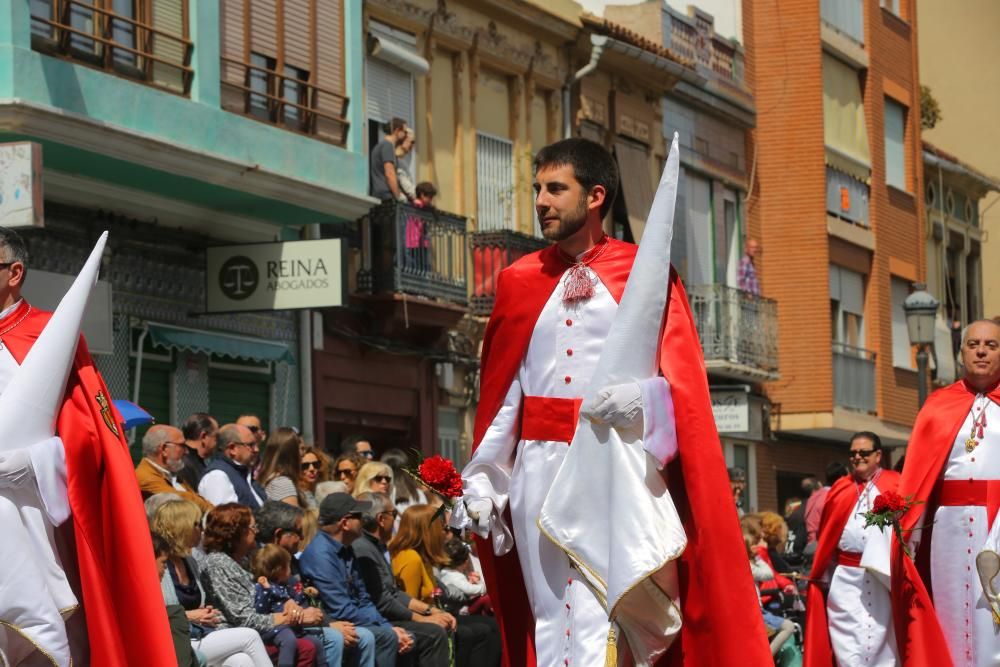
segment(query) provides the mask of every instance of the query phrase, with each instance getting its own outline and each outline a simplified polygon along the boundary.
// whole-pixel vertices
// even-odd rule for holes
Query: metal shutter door
[[[366,60],[366,85],[367,117],[384,123],[394,117],[403,118],[410,127],[414,127],[413,112],[413,76],[401,69],[369,56]]]

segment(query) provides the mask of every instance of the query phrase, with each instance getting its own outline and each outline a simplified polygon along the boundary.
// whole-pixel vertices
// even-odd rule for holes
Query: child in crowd
[[[442,588],[442,604],[446,610],[452,613],[492,613],[484,582],[474,570],[468,545],[458,537],[452,537],[445,545],[445,551],[449,559],[449,566],[440,568],[438,578]]]
[[[291,580],[291,556],[285,549],[274,544],[267,544],[259,549],[254,556],[252,566],[254,575],[258,578],[255,587],[255,608],[258,613],[268,614],[282,612],[286,603],[291,600],[304,608],[312,606],[309,597],[314,597],[318,594],[315,589],[302,587],[301,583]],[[265,644],[273,645],[279,649],[279,667],[285,667],[285,661],[290,659],[289,666],[293,665],[296,652],[296,636],[301,637],[310,641],[316,646],[316,667],[328,667],[321,636],[302,628],[293,628],[287,625],[278,625],[269,631],[260,633]]]

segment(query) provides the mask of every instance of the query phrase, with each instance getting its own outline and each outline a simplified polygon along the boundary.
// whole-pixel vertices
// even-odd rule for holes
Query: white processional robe
[[[988,542],[996,542],[995,530],[991,540],[986,508],[982,506],[940,506],[935,512],[930,549],[933,598],[938,618],[956,667],[983,667],[1000,665],[1000,632],[995,625],[977,572],[976,557]],[[944,469],[943,480],[1000,480],[1000,407],[980,394],[975,400],[972,409],[959,430]],[[966,451],[965,443],[969,436],[974,416],[985,407],[987,424],[982,441],[971,453]]]
[[[517,440],[521,397],[581,398],[593,374],[619,305],[592,271],[586,269],[596,286],[593,298],[568,306],[561,298],[568,273],[564,273],[537,320],[525,357],[497,414],[463,473],[466,497],[491,499],[500,515],[508,505],[526,591],[535,619],[535,647],[538,667],[561,666],[604,667],[610,625],[606,610],[560,548],[540,533],[537,524],[540,511],[570,445],[564,442]],[[665,410],[669,397],[665,383],[642,383],[645,424],[671,424]],[[643,440],[645,449],[662,463],[673,453],[667,438],[648,429]],[[493,528],[493,541],[498,554],[511,550],[510,536],[500,518]]]
[[[880,574],[867,568],[834,563],[827,599],[827,621],[832,648],[838,667],[895,667],[898,663],[887,568]],[[843,530],[837,548],[842,552],[864,554],[871,559],[873,547],[888,560],[889,539],[888,530],[884,531],[875,526],[865,527],[864,513],[870,510],[873,501],[880,493],[874,482],[869,481],[859,496]]]

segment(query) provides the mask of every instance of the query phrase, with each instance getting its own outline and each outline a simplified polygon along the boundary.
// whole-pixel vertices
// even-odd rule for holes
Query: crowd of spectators
[[[358,437],[346,439],[337,458],[307,444],[295,429],[284,427],[266,431],[257,415],[243,415],[233,423],[220,425],[210,414],[196,413],[180,428],[164,424],[149,427],[142,439],[143,456],[135,472],[145,503],[179,667],[338,667],[342,665],[440,667],[501,664],[501,642],[474,554],[474,546],[448,528],[440,500],[425,492],[403,471],[410,463],[402,450],[390,450],[378,461],[371,441]]]

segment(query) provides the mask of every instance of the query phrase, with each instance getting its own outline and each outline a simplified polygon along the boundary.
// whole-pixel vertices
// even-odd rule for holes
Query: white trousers
[[[843,565],[838,565],[831,580],[827,603],[828,627],[832,646],[838,667],[895,667],[898,663],[889,592],[877,577],[863,568]]]
[[[208,667],[272,667],[272,663],[268,657],[265,648],[257,631],[247,628],[232,628],[213,631],[200,640],[192,640],[192,646],[206,656]]]

